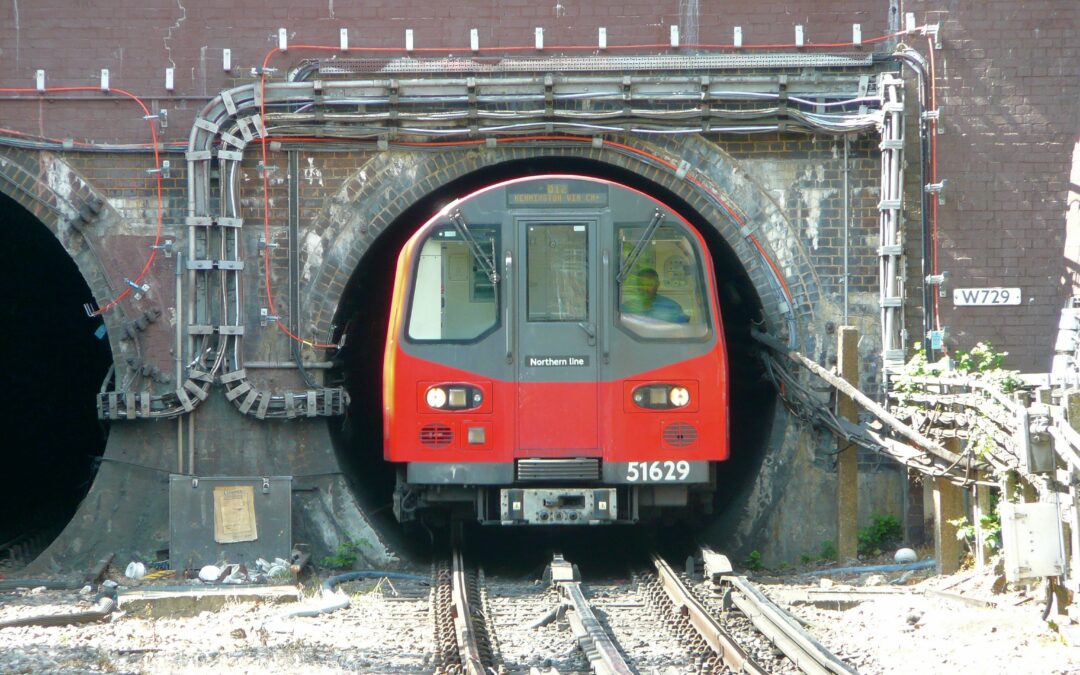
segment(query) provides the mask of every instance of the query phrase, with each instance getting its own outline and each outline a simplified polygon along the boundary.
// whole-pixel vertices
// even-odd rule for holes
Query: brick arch
[[[322,262],[314,279],[301,291],[301,306],[307,308],[308,329],[315,335],[328,335],[349,280],[374,242],[411,205],[453,181],[478,170],[517,160],[556,157],[590,160],[631,171],[677,195],[717,230],[744,266],[756,290],[769,328],[780,333],[788,328],[785,306],[773,273],[746,234],[753,233],[768,256],[777,264],[793,297],[792,310],[797,332],[804,333],[814,321],[814,307],[821,300],[820,285],[806,250],[794,228],[767,192],[745,175],[737,161],[713,143],[699,137],[685,137],[648,143],[636,143],[634,147],[692,172],[704,188],[645,158],[587,144],[560,146],[502,147],[433,153],[421,152],[383,152],[369,160],[348,179],[311,225],[320,238]],[[741,227],[705,190],[722,199],[744,222]]]
[[[105,197],[94,189],[89,182],[59,156],[48,152],[31,153],[12,148],[0,148],[0,191],[29,211],[54,235],[76,266],[98,305],[102,306],[114,298],[118,291],[110,284],[104,262],[98,257],[94,244],[89,238],[118,227],[123,219],[108,203]],[[120,352],[118,343],[124,318],[123,309],[118,306],[116,310],[104,314],[114,361]],[[91,201],[100,204],[100,210],[93,218],[93,222],[84,224],[82,232],[71,224],[78,220],[80,208]]]

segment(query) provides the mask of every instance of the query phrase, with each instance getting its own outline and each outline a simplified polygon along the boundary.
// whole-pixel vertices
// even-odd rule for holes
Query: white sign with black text
[[[1012,306],[1021,304],[1021,288],[1013,288],[991,287],[989,288],[957,288],[953,290],[953,302],[955,306]]]

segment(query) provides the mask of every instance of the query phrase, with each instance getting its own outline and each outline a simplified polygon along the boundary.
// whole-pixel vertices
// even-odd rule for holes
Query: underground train
[[[394,510],[399,521],[449,517],[505,525],[586,525],[644,522],[666,515],[687,515],[710,505],[716,465],[729,455],[728,365],[712,263],[703,238],[687,220],[652,196],[612,181],[577,175],[542,175],[500,182],[453,201],[425,223],[405,244],[398,259],[384,360],[384,458],[396,466]]]

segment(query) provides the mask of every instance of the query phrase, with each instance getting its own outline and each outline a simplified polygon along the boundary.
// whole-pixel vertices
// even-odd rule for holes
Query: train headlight
[[[690,401],[690,396],[689,391],[684,387],[676,386],[671,388],[669,395],[669,400],[672,405],[676,407],[685,407]]]
[[[447,404],[447,393],[442,387],[430,387],[426,393],[426,402],[431,408],[441,409]]]

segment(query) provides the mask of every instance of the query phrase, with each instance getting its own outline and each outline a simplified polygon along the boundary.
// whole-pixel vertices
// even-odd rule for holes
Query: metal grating
[[[872,66],[872,54],[740,53],[723,54],[626,56],[591,56],[516,58],[453,57],[425,59],[403,58],[332,59],[318,61],[318,74],[323,75],[345,75],[363,73],[385,73],[389,74],[430,73],[577,72],[673,71],[800,68],[856,68]],[[308,69],[305,63],[300,69]]]
[[[670,446],[682,448],[692,445],[697,441],[698,435],[698,430],[694,425],[683,422],[675,422],[665,426],[663,430],[663,441]]]
[[[442,448],[450,445],[453,439],[453,433],[451,428],[445,424],[433,423],[428,424],[421,428],[419,436],[421,445],[431,448]]]
[[[518,481],[594,481],[600,479],[600,460],[596,458],[533,458],[518,460],[516,469]]]

